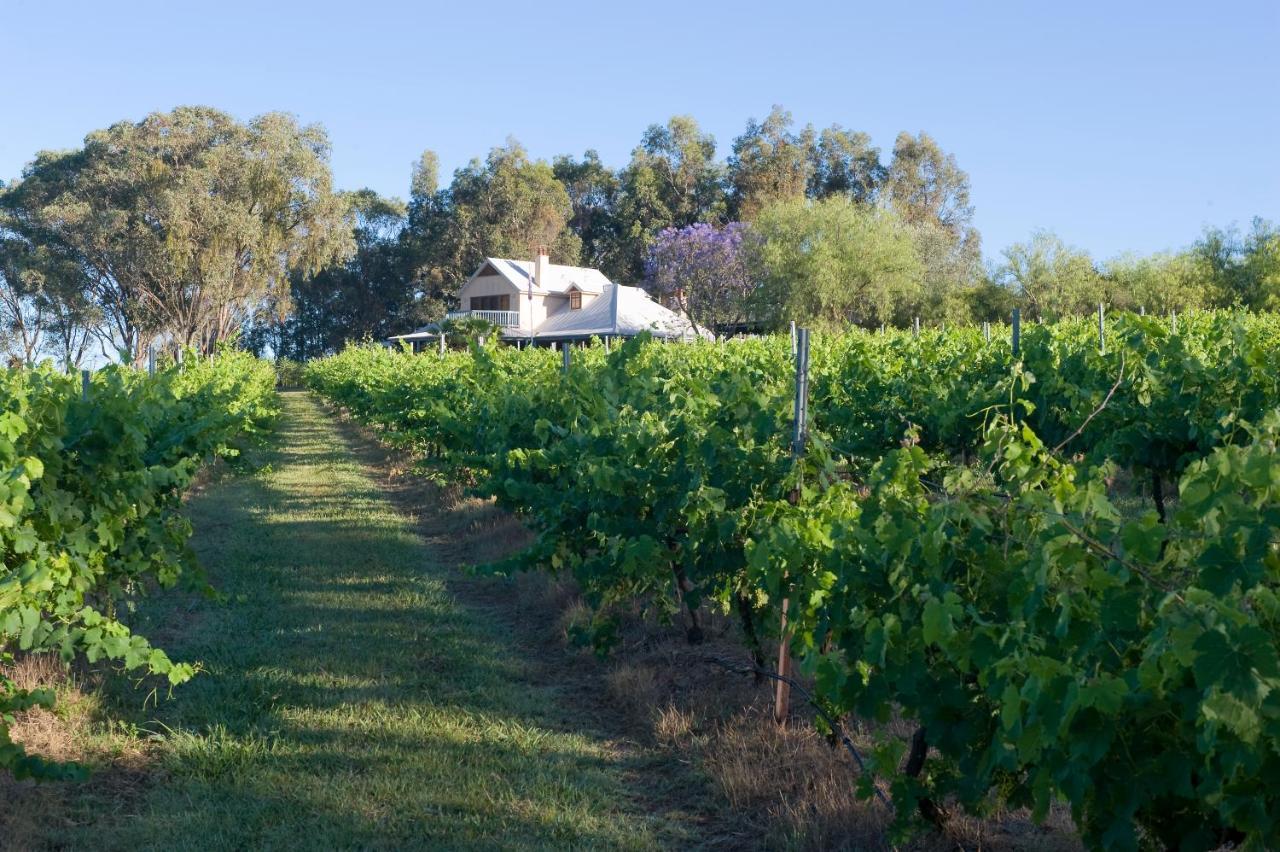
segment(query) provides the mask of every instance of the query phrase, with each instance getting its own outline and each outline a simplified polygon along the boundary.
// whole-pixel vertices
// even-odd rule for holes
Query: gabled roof
[[[697,337],[689,321],[654,301],[641,288],[624,286],[606,282],[602,296],[585,303],[580,310],[562,310],[548,317],[534,332],[534,339],[554,339],[585,338],[593,336],[633,336],[648,330],[656,337],[669,338]],[[513,332],[511,336],[520,336],[518,332]]]
[[[565,294],[573,287],[590,294],[601,294],[610,281],[597,269],[554,264],[547,264],[547,281],[534,282],[534,262],[490,257],[477,270],[471,278],[479,276],[489,268],[509,281],[522,292],[532,288],[534,293]]]

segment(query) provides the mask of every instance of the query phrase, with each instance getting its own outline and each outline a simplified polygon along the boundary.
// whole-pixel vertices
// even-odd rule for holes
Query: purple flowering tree
[[[749,270],[744,243],[750,237],[743,223],[734,222],[721,227],[700,223],[681,228],[666,228],[657,235],[646,262],[645,273],[650,287],[670,306],[682,312],[699,332],[706,328],[720,337],[746,321],[748,300],[753,290],[753,280]]]

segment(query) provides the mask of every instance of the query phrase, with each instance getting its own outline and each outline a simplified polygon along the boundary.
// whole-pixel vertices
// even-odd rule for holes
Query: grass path
[[[227,603],[199,602],[179,612],[157,610],[148,628],[177,659],[201,660],[207,671],[137,718],[159,737],[147,751],[147,780],[113,801],[90,785],[66,796],[67,817],[49,843],[99,849],[440,848],[644,848],[691,845],[679,824],[649,813],[627,782],[643,769],[604,739],[566,725],[561,696],[530,678],[497,619],[458,604],[444,586],[444,569],[427,563],[427,551],[412,522],[390,503],[327,413],[306,394],[287,394],[269,469],[216,483],[191,501],[196,550]],[[127,688],[115,701],[138,710],[141,694]]]

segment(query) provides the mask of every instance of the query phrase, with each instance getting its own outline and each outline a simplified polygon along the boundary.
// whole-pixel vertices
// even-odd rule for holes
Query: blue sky
[[[899,130],[928,131],[969,173],[987,256],[1043,227],[1103,258],[1128,250],[1147,252],[1186,245],[1208,224],[1246,223],[1254,214],[1280,220],[1280,2],[814,3],[725,4],[689,2],[516,4],[512,3],[317,2],[224,0],[212,3],[0,0],[0,180],[15,177],[37,149],[75,147],[89,130],[184,103],[210,104],[242,117],[283,109],[329,129],[337,185],[405,196],[411,164],[424,147],[437,150],[446,173],[514,135],[538,158],[595,148],[613,166],[624,164],[646,125],[686,112],[716,136],[722,156],[750,117],[763,117],[774,103],[790,108],[798,122],[863,129],[887,152]]]

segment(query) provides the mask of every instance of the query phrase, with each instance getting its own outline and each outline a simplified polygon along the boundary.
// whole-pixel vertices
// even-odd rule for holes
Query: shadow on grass
[[[684,829],[643,813],[624,786],[624,773],[645,771],[598,736],[577,727],[552,685],[538,682],[514,652],[500,623],[457,605],[408,520],[396,513],[315,403],[304,395],[288,395],[269,468],[255,475],[222,480],[192,501],[193,545],[226,604],[160,597],[146,603],[135,622],[143,635],[161,636],[172,657],[203,662],[206,671],[157,706],[141,708],[141,693],[116,680],[109,689],[110,722],[128,722],[153,739],[149,782],[122,798],[89,785],[62,788],[68,819],[50,829],[49,846],[116,848],[638,848],[671,845],[684,839]]]

